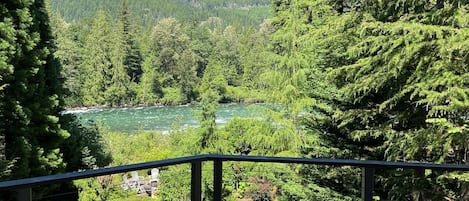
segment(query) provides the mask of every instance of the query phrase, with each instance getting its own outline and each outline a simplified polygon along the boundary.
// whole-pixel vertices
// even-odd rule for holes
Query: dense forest
[[[122,1],[115,18],[108,12],[100,10],[93,17],[78,23],[67,23],[58,13],[52,14],[51,22],[57,42],[57,49],[56,56],[60,59],[64,69],[63,76],[66,80],[65,85],[70,92],[66,99],[66,104],[73,107],[82,106],[111,106],[115,107],[126,105],[183,104],[198,101],[206,83],[204,79],[219,77],[214,84],[218,85],[222,102],[245,101],[260,101],[260,90],[264,87],[259,85],[259,75],[266,72],[270,63],[259,51],[263,51],[268,55],[266,48],[268,41],[266,37],[271,29],[269,21],[262,22],[261,27],[233,25],[224,26],[222,18],[210,17],[198,22],[183,23],[175,18],[162,18],[153,26],[147,27],[132,22],[133,16],[126,1]]]
[[[219,17],[223,19],[223,24],[226,25],[238,24],[244,26],[255,26],[261,23],[266,18],[271,16],[269,0],[200,0],[196,1],[192,0],[139,0],[137,1],[128,1],[128,9],[133,15],[132,19],[134,23],[138,23],[147,26],[153,26],[162,19],[172,17],[183,23],[190,23],[199,22],[211,17]],[[118,17],[120,0],[95,1],[95,0],[51,0],[52,11],[60,13],[67,22],[78,22],[83,19],[92,17],[100,10],[108,12],[114,17]]]
[[[468,164],[469,106],[469,0],[408,1],[322,0],[222,1],[57,1],[46,4],[41,0],[8,1],[0,4],[0,12],[3,20],[0,24],[0,108],[1,170],[0,179],[5,180],[163,159],[204,153],[306,157],[461,164]],[[226,200],[360,200],[360,168],[229,162],[223,168],[223,194]],[[99,125],[79,123],[73,116],[60,113],[66,107],[113,107],[143,105],[176,105],[185,103],[199,104],[199,128],[183,129],[176,126],[169,133],[145,132],[131,135],[120,132],[112,132]],[[374,200],[469,200],[469,173],[457,172],[390,169],[376,171]],[[180,165],[160,169],[160,182],[153,198],[137,196],[134,191],[125,191],[120,185],[123,175],[87,179],[60,186],[36,189],[34,193],[35,198],[65,189],[78,189],[80,200],[190,200],[190,166]],[[226,102],[266,102],[261,118],[235,118],[222,127],[216,126],[215,118],[218,105]],[[203,198],[211,201],[212,183],[211,166],[203,166]],[[272,12],[268,15],[244,11],[267,5]],[[211,15],[222,10],[237,14]],[[72,13],[69,3],[80,2]],[[161,12],[144,11],[162,7]],[[243,22],[233,19],[246,15]],[[259,16],[271,17],[257,21]]]

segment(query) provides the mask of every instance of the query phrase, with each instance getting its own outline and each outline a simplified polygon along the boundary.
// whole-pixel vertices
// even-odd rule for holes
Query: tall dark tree
[[[0,23],[0,63],[0,116],[2,120],[0,124],[0,135],[4,137],[5,150],[1,150],[5,156],[6,161],[13,161],[14,166],[11,167],[10,172],[7,176],[3,175],[2,180],[54,174],[63,169],[64,165],[61,152],[59,146],[70,134],[59,126],[59,113],[63,108],[63,96],[62,79],[60,75],[61,67],[58,61],[53,54],[56,49],[50,29],[48,15],[43,0],[27,0],[23,1],[7,0],[0,3],[0,15],[3,19]]]
[[[127,73],[131,79],[132,82],[140,82],[142,71],[141,65],[143,60],[141,53],[137,45],[135,29],[136,26],[131,24],[131,20],[132,16],[129,12],[127,0],[121,0],[120,9],[117,22],[118,32],[121,36],[125,46],[123,50],[125,53],[124,64],[127,68]]]
[[[131,55],[132,48],[130,43],[131,43],[128,31],[128,23],[124,14],[114,25],[113,30],[110,34],[111,39],[110,44],[104,44],[106,45],[110,45],[110,57],[111,65],[109,69],[110,76],[110,80],[105,80],[108,81],[104,94],[105,102],[113,106],[117,106],[130,103],[134,98],[133,87],[132,80],[139,79],[141,73],[140,62],[134,63],[133,58]],[[130,69],[133,67],[137,68],[137,71]],[[136,75],[138,70],[138,76]]]

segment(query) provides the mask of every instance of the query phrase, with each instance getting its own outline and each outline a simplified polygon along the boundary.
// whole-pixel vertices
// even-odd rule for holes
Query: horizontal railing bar
[[[113,167],[82,171],[83,172],[75,172],[53,175],[38,177],[15,180],[10,181],[0,182],[0,190],[10,190],[23,188],[27,188],[44,184],[61,182],[94,177],[113,174],[122,173],[139,170],[155,168],[174,165],[180,164],[189,163],[193,161],[201,161],[206,157],[203,155],[199,155],[195,156],[192,156],[170,159],[142,163],[127,165]]]
[[[331,159],[329,158],[303,158],[281,157],[257,156],[213,155],[212,153],[207,155],[200,155],[177,158],[143,163],[91,170],[46,176],[8,181],[0,182],[0,190],[10,190],[14,189],[27,188],[44,184],[60,182],[100,176],[127,172],[132,171],[168,166],[186,163],[190,163],[194,161],[211,161],[215,160],[230,161],[256,162],[273,163],[289,163],[319,165],[346,166],[365,167],[380,169],[394,168],[413,169],[426,169],[452,171],[469,171],[469,165],[443,164],[397,162],[393,162],[370,160]]]
[[[223,155],[206,155],[206,158],[203,160],[214,160],[216,159],[226,161],[236,161],[251,162],[286,163],[308,164],[315,165],[321,165],[344,166],[367,167],[382,169],[396,168],[411,169],[428,169],[435,170],[458,171],[469,171],[469,165],[447,164],[435,164],[431,163],[411,162],[391,162],[387,161],[365,160],[340,159],[320,158],[303,158],[281,157],[257,156],[245,156]]]

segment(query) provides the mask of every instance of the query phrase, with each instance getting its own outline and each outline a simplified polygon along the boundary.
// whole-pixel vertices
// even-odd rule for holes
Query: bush
[[[178,88],[166,87],[168,88],[163,88],[163,98],[159,102],[165,105],[176,105],[183,104],[185,103],[185,99],[180,89]]]

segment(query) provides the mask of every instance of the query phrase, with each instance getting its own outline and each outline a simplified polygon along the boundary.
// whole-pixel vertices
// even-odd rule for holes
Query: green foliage
[[[354,34],[348,34],[347,26],[353,25],[354,17],[348,14],[343,15],[339,19],[329,1],[274,1],[274,8],[275,16],[272,20],[273,31],[272,38],[272,50],[276,55],[272,56],[275,63],[272,68],[261,75],[262,82],[269,92],[271,101],[280,104],[278,111],[279,116],[286,119],[292,127],[302,133],[302,143],[299,148],[304,157],[359,158],[360,147],[346,136],[346,132],[342,133],[336,128],[334,115],[337,110],[337,103],[341,101],[341,95],[331,80],[327,79],[328,68],[348,64],[348,56],[345,52],[347,46],[354,38]],[[300,200],[333,199],[338,200],[357,200],[359,196],[359,179],[355,170],[342,167],[332,167],[300,166],[298,176],[301,180],[289,183],[292,187],[285,191],[284,196],[289,199]],[[307,189],[298,191],[292,183],[307,183]]]
[[[170,137],[162,134],[152,133],[153,132],[142,133],[135,135],[131,135],[124,133],[105,132],[104,137],[105,145],[108,151],[113,157],[112,166],[122,165],[143,162],[158,160],[169,158],[171,151],[169,150],[170,146]]]
[[[92,18],[86,18],[78,22],[68,23],[62,18],[60,12],[54,13],[52,22],[54,33],[58,39],[58,50],[56,54],[64,65],[62,75],[65,79],[65,86],[68,91],[66,99],[67,106],[108,106],[117,107],[125,105],[185,104],[194,102],[200,99],[203,77],[210,60],[219,65],[224,78],[229,86],[233,86],[230,94],[223,93],[222,102],[235,101],[263,101],[263,96],[258,93],[257,89],[264,87],[257,78],[270,66],[268,57],[253,56],[258,50],[268,56],[267,45],[270,32],[267,24],[257,33],[254,28],[245,31],[238,26],[222,26],[223,20],[217,17],[211,17],[203,21],[197,20],[185,21],[174,18],[162,18],[152,27],[145,27],[137,23],[129,23],[138,14],[132,13],[134,2],[121,1],[115,20],[110,13],[100,9]],[[249,2],[239,3],[232,4],[223,4],[219,6],[233,6],[249,4]]]
[[[217,135],[215,132],[216,128],[216,112],[218,108],[219,104],[220,95],[212,88],[208,88],[202,95],[201,100],[201,107],[199,125],[200,123],[200,131],[201,135],[199,143],[202,149],[215,146],[216,145]],[[213,150],[208,152],[213,152],[218,153],[218,150]]]
[[[72,106],[82,105],[82,99],[81,88],[83,84],[83,79],[79,76],[83,73],[80,67],[81,62],[82,58],[81,48],[78,41],[77,37],[78,33],[74,29],[76,28],[72,25],[68,24],[63,20],[59,14],[51,14],[51,26],[54,36],[56,39],[57,50],[54,54],[60,61],[62,65],[63,69],[60,75],[65,79],[64,83],[64,87],[67,89],[67,93],[65,95],[65,105]]]
[[[113,164],[125,164],[202,153],[320,157],[466,164],[468,146],[469,75],[467,71],[469,48],[468,1],[384,0],[380,1],[298,0],[272,1],[274,17],[262,23],[258,30],[243,25],[263,22],[266,1],[241,0],[231,1],[156,1],[122,1],[120,6],[114,1],[73,1],[91,13],[68,11],[67,2],[55,1],[52,6],[61,12],[53,15],[52,24],[57,41],[53,42],[41,1],[7,2],[0,10],[5,18],[0,24],[0,102],[1,112],[0,135],[5,142],[0,167],[6,179],[54,173],[65,168],[62,154],[67,157],[68,169],[84,169],[107,164],[106,152],[99,144],[101,137],[95,129],[81,126],[72,120],[66,124],[59,115],[63,102],[62,75],[68,90],[67,104],[77,106],[120,106],[128,104],[182,104],[200,101],[200,128],[188,131],[176,130],[167,135],[148,133],[131,136],[120,133],[105,134],[107,149],[113,156]],[[290,165],[258,165],[232,162],[225,165],[224,194],[227,200],[242,198],[257,200],[358,200],[360,185],[359,170],[354,168]],[[410,172],[389,170],[378,173],[375,195],[381,199],[398,200],[449,199],[466,201],[469,187],[467,174],[425,171]],[[267,100],[273,105],[258,113],[266,114],[260,119],[235,119],[219,129],[216,124],[216,113],[219,102],[250,101]],[[158,200],[189,200],[188,184],[188,166],[175,166],[163,170]],[[111,183],[119,180],[118,175],[115,179],[101,178],[78,182],[84,199],[111,199],[122,192]],[[213,189],[210,175],[204,177],[204,196],[208,200]],[[68,20],[95,16],[73,24],[67,24],[61,15]],[[131,26],[130,21],[139,15],[143,25]],[[102,10],[94,15],[96,9],[114,11],[115,17]],[[58,61],[63,62],[64,70],[61,75]],[[166,18],[165,12],[172,12],[172,18]],[[212,171],[210,166],[204,166],[204,171]],[[159,7],[158,12],[152,12],[155,5]],[[194,12],[196,17],[186,17]]]
[[[185,97],[183,97],[183,94],[180,88],[179,88],[165,87],[167,88],[163,88],[162,91],[164,95],[159,101],[161,103],[165,105],[179,105],[184,103]]]
[[[82,89],[83,101],[85,105],[103,105],[107,103],[104,94],[107,88],[110,84],[113,73],[112,70],[112,62],[111,58],[112,46],[111,30],[110,26],[109,17],[106,13],[101,11],[96,16],[91,25],[90,33],[86,38],[84,46],[85,49],[83,61],[81,65],[84,72],[81,76],[84,76],[84,81]]]
[[[161,62],[159,72],[163,74],[163,79],[162,83],[164,87],[172,86],[174,84],[180,81],[182,72],[186,66],[181,66],[177,69],[177,65],[184,51],[189,49],[189,37],[181,25],[176,19],[172,18],[167,18],[158,22],[158,23],[153,29],[151,37],[151,47],[153,52],[157,54],[160,62]],[[190,62],[189,60],[184,62]]]
[[[124,55],[123,64],[126,68],[127,73],[130,78],[131,82],[140,82],[142,71],[142,67],[141,67],[143,59],[139,48],[136,40],[137,34],[137,26],[130,23],[131,14],[129,12],[127,5],[127,0],[122,0],[120,7],[120,13],[118,17],[117,24],[116,38],[120,39],[122,44],[120,44],[122,49]]]
[[[460,15],[467,15],[466,9],[462,2],[455,4],[442,1],[383,1],[373,5],[366,3],[356,11],[340,15],[338,19],[354,19],[354,26],[346,26],[344,30],[353,35],[347,47],[348,62],[334,67],[330,74],[334,83],[339,89],[343,99],[337,106],[338,109],[333,116],[338,129],[351,145],[355,143],[358,156],[383,160],[465,163],[461,160],[465,154],[459,149],[467,146],[466,137],[466,120],[462,117],[467,114],[466,95],[465,89],[467,73],[462,66],[467,65],[467,61],[458,55],[469,50],[460,44],[467,43],[467,25],[458,20]],[[434,172],[426,174],[417,172],[406,178],[401,178],[406,182],[392,180],[393,173],[383,174],[383,182],[386,189],[379,197],[399,200],[408,197],[415,199],[442,199],[446,196],[450,196],[454,199],[463,199],[467,188],[463,182],[447,179],[442,183],[442,173]],[[431,188],[430,192],[424,188]]]
[[[239,46],[238,48],[239,40],[239,34],[236,28],[232,26],[229,26],[224,29],[222,33],[218,34],[214,34],[215,39],[214,43],[214,47],[213,51],[217,53],[216,55],[212,55],[210,59],[216,61],[221,67],[225,79],[229,85],[235,86],[239,86],[240,76],[242,72],[239,55]]]
[[[182,0],[139,0],[138,2],[132,1],[126,1],[130,12],[135,13],[135,18],[139,19],[145,26],[154,26],[160,20],[164,18],[173,17],[185,23],[190,23],[194,21],[200,21],[205,20],[210,17],[222,17],[226,24],[257,25],[264,19],[270,16],[269,4],[269,0],[221,0],[217,1],[207,0],[198,1]],[[118,14],[121,7],[119,4],[120,0],[103,1],[83,0],[68,1],[66,0],[51,0],[51,6],[54,12],[58,12],[65,18],[67,22],[77,22],[84,18],[92,16],[99,10],[104,10],[111,13],[115,13],[113,17],[118,18]]]
[[[113,199],[113,201],[154,201],[155,199],[148,197],[137,195],[133,195],[135,196],[130,196]]]
[[[60,126],[59,121],[63,103],[63,90],[60,76],[61,66],[53,54],[56,49],[52,34],[49,25],[49,19],[45,7],[44,1],[7,1],[0,4],[0,14],[2,18],[0,25],[0,78],[0,116],[2,120],[0,124],[0,134],[4,146],[1,151],[2,159],[2,166],[7,168],[8,174],[3,174],[2,180],[23,178],[33,176],[48,175],[62,171],[65,166],[59,146],[70,134]],[[11,162],[15,166],[10,166]]]
[[[112,159],[110,153],[106,152],[104,145],[104,141],[97,126],[91,123],[84,125],[80,124],[79,120],[72,115],[67,114],[63,116],[63,128],[67,130],[70,134],[70,137],[60,146],[63,153],[64,160],[67,164],[66,171],[70,172],[71,171],[92,169],[109,165]]]
[[[179,74],[180,80],[180,86],[182,95],[184,98],[184,102],[190,102],[196,98],[194,92],[198,79],[196,69],[197,71],[197,62],[195,53],[190,50],[185,50],[182,54],[180,59],[178,61],[176,66],[181,73]]]
[[[120,188],[121,178],[116,179],[114,175],[105,175],[107,176],[102,176],[94,178],[83,179],[74,181],[74,185],[78,187],[79,197],[78,201],[103,201],[110,200],[119,199],[125,196],[128,196],[129,193],[124,191]]]
[[[254,56],[256,51],[263,52],[265,56],[270,56],[266,48],[270,34],[269,25],[263,25],[263,29],[256,33],[253,28],[243,34],[238,26],[228,26],[223,29],[220,18],[213,17],[199,23],[195,21],[184,24],[174,18],[162,18],[154,27],[145,28],[137,24],[130,24],[133,15],[129,11],[129,5],[124,1],[120,4],[119,14],[115,20],[111,19],[111,15],[104,11],[100,11],[92,18],[88,18],[77,23],[70,24],[64,21],[58,13],[52,15],[53,21],[54,33],[58,39],[58,50],[56,54],[65,67],[62,76],[66,77],[65,86],[68,91],[66,101],[67,106],[108,106],[117,107],[125,105],[186,104],[200,100],[204,74],[208,65],[217,65],[231,90],[228,95],[224,89],[221,102],[239,101],[262,101],[264,96],[258,93],[258,89],[266,88],[258,78],[260,74],[267,73],[265,69],[269,68],[269,57],[260,57]]]
[[[210,59],[208,64],[204,72],[200,89],[201,92],[212,93],[216,96],[217,96],[218,100],[225,98],[226,93],[228,84],[223,73],[223,68],[222,63],[215,59]]]
[[[190,165],[176,165],[178,166],[173,166],[161,172],[160,179],[161,185],[157,193],[157,200],[165,200],[163,201],[169,200],[174,201],[172,200],[190,201]]]
[[[160,76],[158,72],[159,67],[160,63],[159,59],[153,52],[149,46],[142,46],[142,54],[144,59],[142,65],[142,73],[140,81],[136,89],[137,93],[137,102],[146,105],[154,103],[159,102],[159,98],[164,94],[161,88]],[[142,40],[147,44],[150,39],[151,41],[150,37],[146,37]]]

